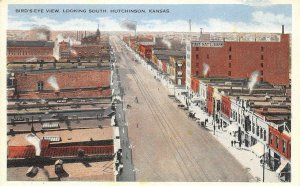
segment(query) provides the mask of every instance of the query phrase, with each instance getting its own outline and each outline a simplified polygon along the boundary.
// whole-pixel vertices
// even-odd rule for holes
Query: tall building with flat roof
[[[191,88],[192,80],[193,77],[219,77],[242,78],[249,78],[254,71],[258,71],[258,77],[259,81],[265,81],[275,85],[289,85],[290,51],[290,34],[266,34],[266,36],[252,33],[254,34],[242,35],[238,35],[237,39],[219,38],[210,37],[209,41],[205,40],[193,41],[189,42],[186,46],[186,66],[186,84],[187,88]],[[204,75],[205,67],[207,72]]]

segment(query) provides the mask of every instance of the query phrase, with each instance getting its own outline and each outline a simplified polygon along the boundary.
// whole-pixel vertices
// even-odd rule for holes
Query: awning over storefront
[[[265,151],[264,153],[264,145],[261,143],[259,142],[255,144],[256,145],[251,146],[252,151],[259,157],[262,157],[260,156],[264,155]]]
[[[288,160],[282,160],[280,165],[276,171],[277,174],[279,174],[285,167],[288,163]]]

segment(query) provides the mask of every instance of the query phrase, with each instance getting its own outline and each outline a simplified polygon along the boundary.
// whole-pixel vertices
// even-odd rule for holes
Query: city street
[[[136,177],[136,181],[224,181],[249,181],[252,176],[248,174],[248,170],[239,163],[209,132],[195,124],[193,120],[189,119],[184,111],[178,108],[177,104],[172,99],[168,98],[168,90],[158,81],[139,63],[134,61],[134,57],[125,47],[121,47],[121,43],[117,38],[113,38],[112,44],[115,49],[120,76],[121,86],[123,87],[125,95],[123,99],[123,103],[124,107],[129,106],[126,110],[126,118],[128,125],[129,141],[129,145],[132,150],[132,158],[134,167],[131,171],[135,172]]]

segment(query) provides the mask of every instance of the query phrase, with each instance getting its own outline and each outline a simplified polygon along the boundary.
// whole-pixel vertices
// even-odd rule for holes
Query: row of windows
[[[196,60],[199,60],[199,54],[196,54]],[[229,55],[228,58],[230,60],[232,60],[232,55]],[[264,60],[264,56],[262,54],[260,58],[262,60]],[[207,53],[207,59],[209,59],[209,55]]]
[[[196,58],[198,61],[199,57],[199,54],[196,54]],[[209,59],[209,54],[207,54],[206,58]]]
[[[266,141],[266,130],[259,126],[254,124],[253,122],[251,126],[250,124],[248,130],[253,132],[252,133],[261,139],[264,139],[262,140]],[[232,111],[231,115],[234,121],[238,121],[237,122],[242,124],[245,129],[245,121],[241,115],[234,111]]]
[[[286,140],[282,140],[282,152],[285,153],[286,151],[287,144]],[[280,141],[279,136],[276,135],[276,142],[275,140],[276,144],[274,145],[276,145],[276,149],[279,150],[279,145]],[[270,137],[269,142],[271,144],[273,144],[274,138],[273,132],[272,134],[270,131],[269,135],[269,139]]]
[[[25,51],[8,51],[8,55],[17,55],[21,56],[28,55],[49,55],[52,53],[49,51],[45,51],[41,52],[35,51],[27,51],[29,52]]]
[[[265,47],[261,46],[261,52],[264,52],[264,48]],[[229,49],[230,53],[232,51],[232,47],[230,45]]]
[[[228,67],[231,68],[232,66],[232,64],[230,63],[228,63]],[[264,66],[264,64],[262,62],[261,65],[262,69]],[[197,62],[196,64],[197,68],[199,64]],[[263,75],[263,71],[261,71],[261,75]]]

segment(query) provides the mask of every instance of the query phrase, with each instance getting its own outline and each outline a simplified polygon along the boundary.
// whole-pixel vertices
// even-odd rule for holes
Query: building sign
[[[220,41],[222,42],[218,41],[214,41],[216,42],[192,42],[192,47],[224,47],[224,42]]]

